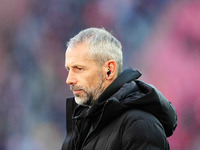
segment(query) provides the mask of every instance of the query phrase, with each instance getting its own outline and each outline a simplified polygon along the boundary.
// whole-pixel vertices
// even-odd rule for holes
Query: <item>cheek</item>
[[[89,77],[88,78],[85,82],[85,86],[86,86],[88,90],[94,89],[98,86],[100,78],[99,80],[97,77],[91,76]]]
[[[89,88],[95,88],[97,83],[97,80],[94,78],[89,78],[88,80],[88,84]]]
[[[98,75],[96,78],[92,78],[90,81],[90,85],[93,87],[99,87],[100,85],[103,81],[103,79],[101,75]]]
[[[83,86],[81,87],[86,88],[84,89],[88,91],[92,88],[94,88],[97,83],[96,80],[97,79],[92,76],[85,76],[87,77],[79,78],[79,81],[78,86]]]
[[[87,90],[91,91],[89,90],[93,89],[97,88],[100,84],[101,82],[102,84],[103,78],[101,73],[100,71],[98,75],[97,71],[95,72],[91,72],[91,73],[84,76],[81,77],[83,78],[80,78],[79,82],[81,86],[84,86]]]

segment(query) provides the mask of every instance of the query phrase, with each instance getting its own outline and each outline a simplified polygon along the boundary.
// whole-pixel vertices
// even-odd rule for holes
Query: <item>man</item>
[[[121,72],[122,66],[122,47],[119,41],[108,32],[106,30],[97,28],[90,28],[82,31],[68,42],[65,58],[65,66],[68,71],[68,76],[66,82],[71,88],[75,97],[67,100],[67,136],[61,150],[148,150],[169,150],[169,145],[166,137],[171,136],[176,127],[177,121],[176,113],[174,108],[171,104],[156,88],[136,79],[142,76],[138,71],[128,68]]]

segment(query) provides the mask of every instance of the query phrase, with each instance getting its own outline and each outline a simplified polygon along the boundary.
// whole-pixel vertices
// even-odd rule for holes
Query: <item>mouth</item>
[[[84,90],[73,90],[73,94],[75,95],[78,94]]]
[[[83,87],[79,86],[70,86],[70,88],[73,93],[73,95],[79,95],[80,93],[85,91]]]

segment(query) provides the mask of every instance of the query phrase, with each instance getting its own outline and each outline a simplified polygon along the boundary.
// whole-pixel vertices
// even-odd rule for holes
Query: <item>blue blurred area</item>
[[[136,69],[141,70],[144,75],[142,79],[155,85],[163,92],[166,97],[170,99],[177,109],[179,122],[177,129],[174,134],[169,140],[172,150],[196,150],[200,149],[200,117],[198,116],[200,103],[199,85],[200,85],[199,75],[200,55],[200,10],[200,1],[188,1],[176,2],[168,0],[66,0],[17,0],[13,1],[1,0],[0,5],[0,111],[0,150],[51,150],[60,149],[65,136],[65,98],[73,96],[65,82],[67,75],[64,66],[65,43],[73,36],[83,29],[90,27],[103,27],[113,33],[122,43],[124,55],[124,68],[130,66]]]

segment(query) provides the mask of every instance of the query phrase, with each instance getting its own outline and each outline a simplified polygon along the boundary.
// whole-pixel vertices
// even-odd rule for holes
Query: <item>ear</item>
[[[106,79],[108,80],[112,80],[113,79],[114,80],[116,78],[117,74],[117,65],[116,61],[112,60],[110,60],[106,62],[105,65],[105,71]]]

